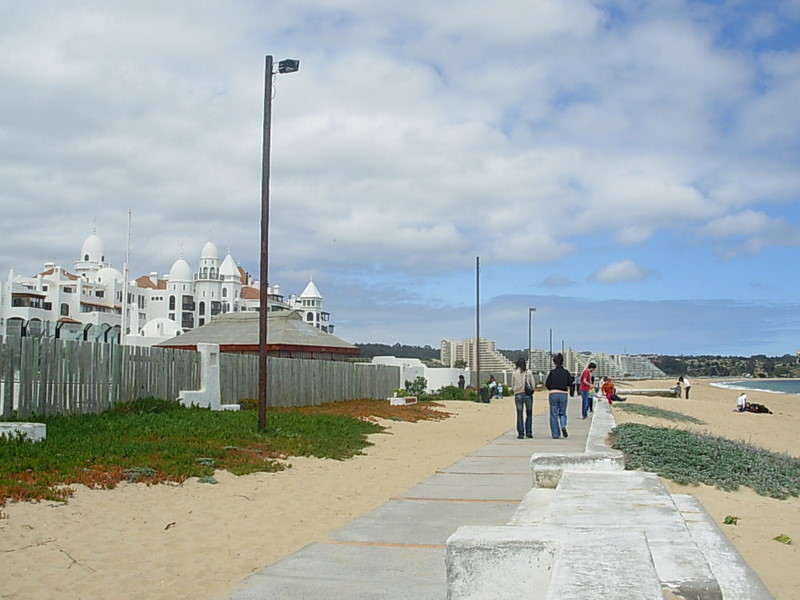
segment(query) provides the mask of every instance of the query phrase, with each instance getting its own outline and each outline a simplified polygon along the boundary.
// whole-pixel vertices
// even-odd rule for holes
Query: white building
[[[101,238],[93,232],[85,241],[71,272],[53,263],[46,264],[42,272],[31,277],[19,276],[11,269],[7,281],[0,283],[0,337],[40,336],[90,341],[118,342],[123,322],[126,330],[125,344],[150,345],[208,323],[218,313],[258,311],[260,304],[260,284],[236,264],[230,252],[221,260],[216,246],[209,240],[201,250],[196,270],[181,256],[174,263],[166,276],[160,278],[156,272],[130,280],[127,287],[127,301],[123,302],[125,276],[108,262]],[[334,333],[329,314],[322,310],[322,296],[312,280],[302,293],[285,300],[277,285],[268,288],[270,310],[298,310],[307,322],[328,333]]]
[[[454,341],[445,339],[441,340],[440,358],[443,365],[447,367],[455,367],[456,363],[462,364],[473,370],[477,370],[478,353],[480,356],[480,367],[482,372],[501,371],[513,371],[515,367],[507,358],[496,350],[496,341],[480,338],[479,354],[476,350],[475,338],[469,338],[461,341]]]

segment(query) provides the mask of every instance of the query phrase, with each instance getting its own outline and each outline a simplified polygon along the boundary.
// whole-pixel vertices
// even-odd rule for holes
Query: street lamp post
[[[264,113],[263,120],[262,171],[260,269],[259,335],[259,398],[258,431],[264,431],[266,426],[267,388],[267,343],[269,302],[268,285],[268,243],[269,221],[270,156],[271,144],[271,119],[273,83],[276,73],[273,69],[273,59],[272,55],[267,55],[265,69]],[[278,73],[289,73],[296,72],[299,68],[299,60],[289,59],[278,62]]]
[[[531,331],[532,317],[532,313],[536,311],[536,307],[529,307],[528,318],[528,359],[527,363],[528,369],[532,369],[532,338]]]

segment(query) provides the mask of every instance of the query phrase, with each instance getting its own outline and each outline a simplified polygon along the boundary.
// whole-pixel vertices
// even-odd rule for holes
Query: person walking
[[[564,438],[568,437],[566,412],[568,399],[568,390],[570,385],[573,380],[573,376],[563,367],[563,355],[559,352],[552,359],[555,366],[549,373],[544,384],[549,393],[549,410],[551,435],[553,439],[558,439],[563,436]]]
[[[526,362],[524,358],[519,358],[516,362],[516,369],[512,375],[512,386],[515,396],[515,404],[517,417],[516,424],[518,439],[533,438],[533,398],[535,386],[535,382],[532,374],[526,367]],[[525,413],[525,417],[523,421],[523,410]]]
[[[593,373],[596,368],[596,364],[594,362],[590,362],[582,373],[580,377],[579,389],[582,401],[581,413],[584,420],[588,417],[588,412],[592,409],[590,397],[590,394],[593,388]]]

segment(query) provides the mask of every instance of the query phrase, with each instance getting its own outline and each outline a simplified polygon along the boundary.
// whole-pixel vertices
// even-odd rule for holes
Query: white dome
[[[193,277],[191,268],[187,262],[183,258],[179,258],[173,265],[169,273],[169,283],[179,282],[191,282]]]
[[[96,234],[91,234],[84,242],[81,249],[80,261],[103,263],[105,262],[105,254],[103,242]]]
[[[209,241],[204,246],[201,253],[201,259],[218,259],[218,252],[217,248],[213,242]]]
[[[121,272],[114,268],[110,267],[106,267],[101,269],[96,273],[95,277],[95,281],[99,283],[109,283],[113,280],[120,282],[124,280]]]
[[[225,257],[220,267],[220,274],[224,276],[235,277],[239,277],[240,275],[237,267],[230,253]]]

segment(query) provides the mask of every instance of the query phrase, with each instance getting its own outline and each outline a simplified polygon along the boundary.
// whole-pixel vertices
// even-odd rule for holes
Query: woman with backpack
[[[533,427],[533,398],[535,386],[535,382],[532,373],[526,369],[526,362],[524,358],[519,358],[516,362],[516,369],[512,375],[512,385],[515,397],[515,404],[517,416],[516,424],[518,436],[518,439],[533,438],[532,425]],[[525,417],[523,421],[523,409],[525,412]]]

